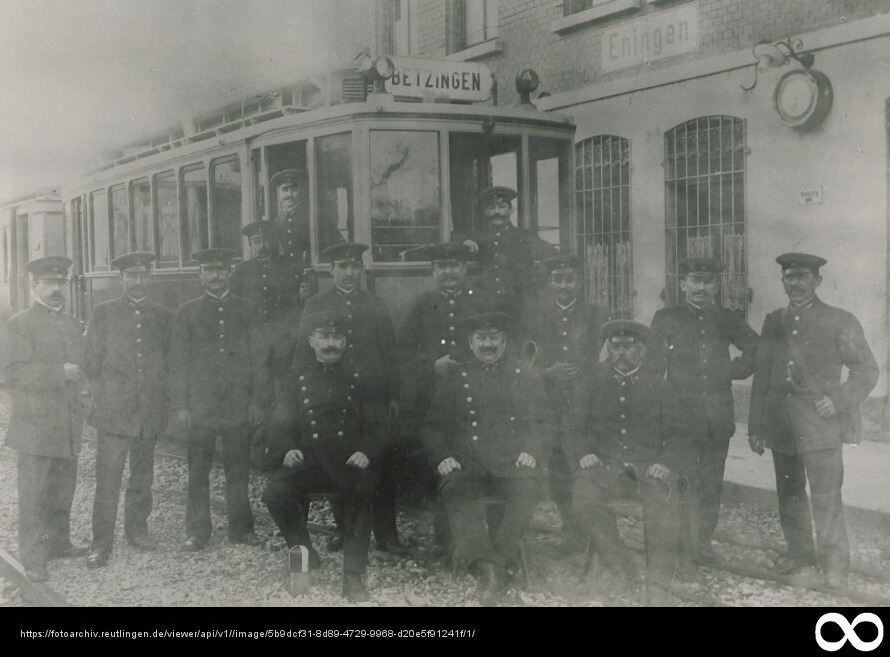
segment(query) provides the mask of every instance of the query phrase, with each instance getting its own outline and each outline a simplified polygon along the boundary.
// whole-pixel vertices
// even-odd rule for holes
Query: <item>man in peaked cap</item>
[[[309,214],[307,188],[307,179],[305,171],[292,168],[277,171],[270,179],[270,185],[275,194],[276,204],[276,214],[275,225],[278,230],[277,235],[283,257],[293,262],[296,270],[301,271],[308,263],[307,256],[310,246]]]
[[[186,514],[187,539],[183,548],[189,551],[201,550],[210,538],[209,477],[217,437],[221,437],[226,483],[226,499],[229,542],[256,545],[261,542],[254,532],[252,515],[248,499],[249,425],[261,424],[262,419],[257,400],[256,367],[251,358],[251,327],[255,312],[249,301],[228,292],[230,262],[236,253],[228,249],[211,248],[196,252],[193,257],[200,265],[199,277],[204,292],[201,297],[182,303],[174,316],[170,358],[169,381],[172,431],[188,438],[189,481]]]
[[[604,315],[599,307],[587,303],[579,297],[582,269],[577,258],[569,254],[559,254],[543,261],[550,271],[550,285],[536,300],[528,305],[522,322],[525,338],[534,344],[534,366],[542,373],[556,424],[556,441],[548,468],[550,494],[563,519],[563,539],[568,547],[572,546],[575,532],[572,526],[571,503],[572,470],[565,456],[563,427],[572,410],[578,388],[598,361],[601,344],[600,331]]]
[[[790,304],[767,315],[764,322],[752,389],[749,422],[749,440],[752,450],[761,455],[765,446],[772,450],[781,523],[788,546],[787,556],[776,565],[778,570],[809,583],[816,575],[813,567],[818,563],[830,588],[845,588],[850,560],[841,493],[843,479],[842,442],[856,442],[860,424],[860,405],[877,383],[878,367],[859,323],[852,313],[824,304],[815,293],[821,282],[820,268],[827,263],[824,258],[808,254],[786,253],[776,259],[782,270],[782,282]],[[809,483],[811,499],[807,499],[806,484]],[[843,381],[842,369],[849,371]],[[817,538],[813,544],[813,524]]]
[[[96,305],[86,339],[85,371],[94,399],[94,409],[89,421],[97,430],[96,485],[93,509],[93,539],[87,566],[93,568],[104,566],[111,553],[123,468],[129,454],[130,473],[125,500],[125,533],[129,544],[141,550],[153,549],[154,545],[148,534],[147,520],[152,508],[153,457],[157,436],[164,430],[168,409],[167,372],[172,316],[169,310],[147,299],[145,285],[155,257],[154,253],[137,251],[117,257],[110,264],[120,270],[122,294],[119,298]]]
[[[574,476],[572,483],[572,508],[577,524],[585,530],[608,572],[628,580],[634,588],[639,585],[639,574],[632,556],[621,540],[614,517],[605,505],[611,497],[639,496],[643,502],[648,561],[646,582],[648,602],[660,606],[670,602],[669,592],[676,553],[678,512],[676,501],[679,494],[677,470],[684,457],[683,441],[688,439],[676,418],[664,404],[664,378],[658,374],[641,368],[650,331],[645,325],[628,320],[612,320],[602,326],[609,358],[587,374],[587,385],[579,387],[572,413],[566,424],[566,451]]]
[[[293,431],[279,435],[272,452],[280,467],[270,480],[263,494],[263,499],[289,546],[304,545],[310,549],[310,567],[318,567],[320,560],[312,548],[305,517],[306,495],[313,492],[333,490],[341,494],[341,515],[339,521],[344,533],[343,596],[353,602],[369,600],[369,596],[362,578],[366,571],[371,525],[371,500],[374,493],[374,480],[389,439],[387,409],[382,400],[373,394],[374,382],[370,379],[356,379],[344,360],[350,322],[346,314],[335,311],[320,311],[304,315],[300,344],[311,353],[311,358],[303,358],[292,372],[289,390],[290,402],[296,413]]]
[[[494,186],[486,189],[479,196],[479,207],[487,221],[487,226],[482,230],[466,236],[452,236],[453,241],[461,241],[477,254],[482,266],[481,282],[486,289],[505,298],[514,317],[518,318],[527,299],[533,288],[532,281],[533,263],[556,253],[555,248],[542,240],[532,231],[517,227],[510,221],[513,211],[512,200],[517,196],[516,191],[506,187]]]
[[[688,561],[713,562],[720,559],[710,542],[718,520],[725,463],[730,438],[735,432],[732,381],[744,379],[752,374],[755,362],[758,338],[740,313],[715,305],[723,264],[710,258],[688,258],[680,262],[680,286],[685,298],[681,303],[658,310],[653,319],[649,353],[651,367],[666,377],[668,403],[680,411],[695,447],[682,473],[689,478],[692,492],[682,510],[681,540],[684,544],[684,571],[691,572],[693,566]],[[731,358],[729,348],[730,343],[742,353],[736,358]]]
[[[10,350],[4,377],[11,390],[12,409],[6,440],[7,446],[17,450],[18,530],[19,557],[31,581],[45,581],[48,577],[46,566],[50,559],[83,555],[88,549],[73,546],[70,540],[70,513],[76,481],[76,470],[83,423],[81,362],[83,353],[83,331],[81,323],[63,310],[71,260],[65,257],[51,256],[29,262],[26,267],[30,275],[31,306],[9,318],[8,326]]]
[[[466,318],[462,323],[472,356],[469,362],[452,367],[438,386],[421,429],[422,440],[431,462],[439,476],[439,496],[449,520],[455,548],[478,581],[476,595],[483,604],[494,604],[502,598],[507,585],[507,568],[517,558],[521,539],[533,516],[539,495],[539,476],[548,458],[552,439],[552,423],[544,389],[539,375],[506,355],[508,315],[501,313],[484,313]],[[479,499],[489,495],[501,496],[505,503],[503,517],[490,534]]]
[[[389,408],[391,424],[395,426],[399,409],[399,373],[392,319],[383,301],[360,287],[363,268],[362,256],[369,246],[358,243],[340,243],[325,249],[321,255],[322,260],[330,261],[334,287],[308,298],[304,310],[304,316],[323,311],[334,311],[344,313],[349,321],[343,358],[344,364],[358,383],[373,379],[375,398]],[[374,515],[373,532],[378,549],[402,555],[407,552],[398,539],[396,520],[396,456],[390,447],[390,452],[381,457],[379,466],[378,489],[374,502]],[[300,335],[306,334],[305,327],[301,326]]]

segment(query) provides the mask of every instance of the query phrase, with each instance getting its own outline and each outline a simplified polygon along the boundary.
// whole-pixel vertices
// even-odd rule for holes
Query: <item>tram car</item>
[[[367,289],[384,299],[398,327],[415,295],[431,286],[428,263],[421,260],[424,245],[450,239],[452,232],[469,233],[482,218],[475,199],[489,185],[505,185],[518,190],[515,222],[563,250],[573,249],[572,198],[573,123],[566,116],[539,111],[527,100],[514,106],[449,102],[438,91],[421,100],[383,93],[383,86],[352,70],[328,77],[327,87],[310,81],[276,89],[178,126],[176,130],[87,173],[71,185],[7,204],[1,230],[7,303],[14,311],[28,304],[27,277],[22,274],[26,261],[44,255],[64,253],[73,259],[71,309],[88,323],[93,306],[119,294],[116,274],[109,265],[114,257],[135,249],[155,252],[158,263],[149,283],[149,295],[171,308],[200,294],[196,265],[190,255],[203,247],[226,247],[247,255],[241,227],[261,219],[274,221],[279,214],[279,191],[273,184],[276,174],[286,170],[299,177],[300,217],[309,236],[309,248],[298,255],[323,289],[330,284],[329,268],[318,255],[334,241],[356,241],[371,245],[365,257]]]

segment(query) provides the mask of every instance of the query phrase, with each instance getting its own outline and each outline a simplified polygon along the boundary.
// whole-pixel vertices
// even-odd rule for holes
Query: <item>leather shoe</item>
[[[242,544],[250,546],[256,546],[263,545],[264,541],[253,532],[249,532],[237,537],[230,537],[227,541],[231,544]]]
[[[479,601],[482,606],[494,606],[503,598],[505,577],[502,572],[502,568],[492,562],[483,560],[479,560],[476,564],[476,569],[477,587],[474,593],[474,597]]]
[[[803,587],[810,588],[816,587],[822,585],[824,581],[818,569],[812,565],[799,565],[797,568],[785,574],[790,584]]]
[[[344,539],[342,531],[338,530],[327,540],[327,547],[328,551],[333,552],[339,551],[343,549]]]
[[[784,556],[777,562],[773,568],[774,572],[781,575],[785,575],[790,574],[800,569],[800,568],[811,564],[803,562],[792,557]]]
[[[831,570],[827,572],[825,579],[825,584],[829,589],[838,590],[848,589],[848,581],[847,574],[843,572],[834,570]]]
[[[94,550],[87,556],[87,567],[90,569],[94,569],[102,567],[106,565],[109,559],[109,552],[105,550]]]
[[[411,551],[396,538],[392,539],[385,539],[376,543],[376,549],[379,551],[388,553],[400,557],[407,557],[411,555]]]
[[[370,600],[370,596],[360,574],[356,572],[344,572],[343,579],[343,596],[350,602],[354,603],[361,602],[365,602]]]
[[[700,547],[697,556],[696,561],[698,564],[715,567],[718,567],[724,563],[723,557],[714,549],[712,545],[708,544]]]
[[[142,551],[152,551],[158,548],[156,541],[146,534],[140,534],[135,536],[128,538],[128,543],[135,548]]]
[[[78,547],[69,543],[68,545],[60,549],[53,550],[50,556],[51,559],[55,559],[74,558],[84,556],[90,551],[88,547],[84,546]]]
[[[183,545],[183,550],[190,552],[196,552],[201,550],[206,546],[206,542],[196,537],[192,536],[187,539]]]
[[[35,565],[26,569],[25,572],[26,577],[32,582],[43,582],[49,579],[48,571],[45,565]]]

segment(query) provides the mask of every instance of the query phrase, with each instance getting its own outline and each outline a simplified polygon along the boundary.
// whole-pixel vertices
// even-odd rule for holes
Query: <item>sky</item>
[[[359,23],[370,0],[0,0],[0,200],[61,183],[91,168],[116,150],[172,128],[189,112],[198,113],[324,70],[329,66],[348,66],[365,43],[357,44],[358,34],[374,34]]]

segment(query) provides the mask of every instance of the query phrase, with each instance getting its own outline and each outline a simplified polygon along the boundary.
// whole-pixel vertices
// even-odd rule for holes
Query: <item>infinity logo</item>
[[[854,648],[862,652],[869,652],[874,650],[881,644],[884,634],[884,629],[881,619],[875,614],[868,612],[859,614],[851,624],[843,615],[835,612],[830,612],[821,616],[815,627],[815,639],[820,648],[829,652],[834,652],[839,650],[849,641]],[[862,622],[872,623],[877,629],[877,636],[874,640],[867,642],[861,640],[855,630],[856,626]],[[835,623],[844,633],[844,637],[837,641],[826,641],[822,636],[822,627],[829,622]]]

